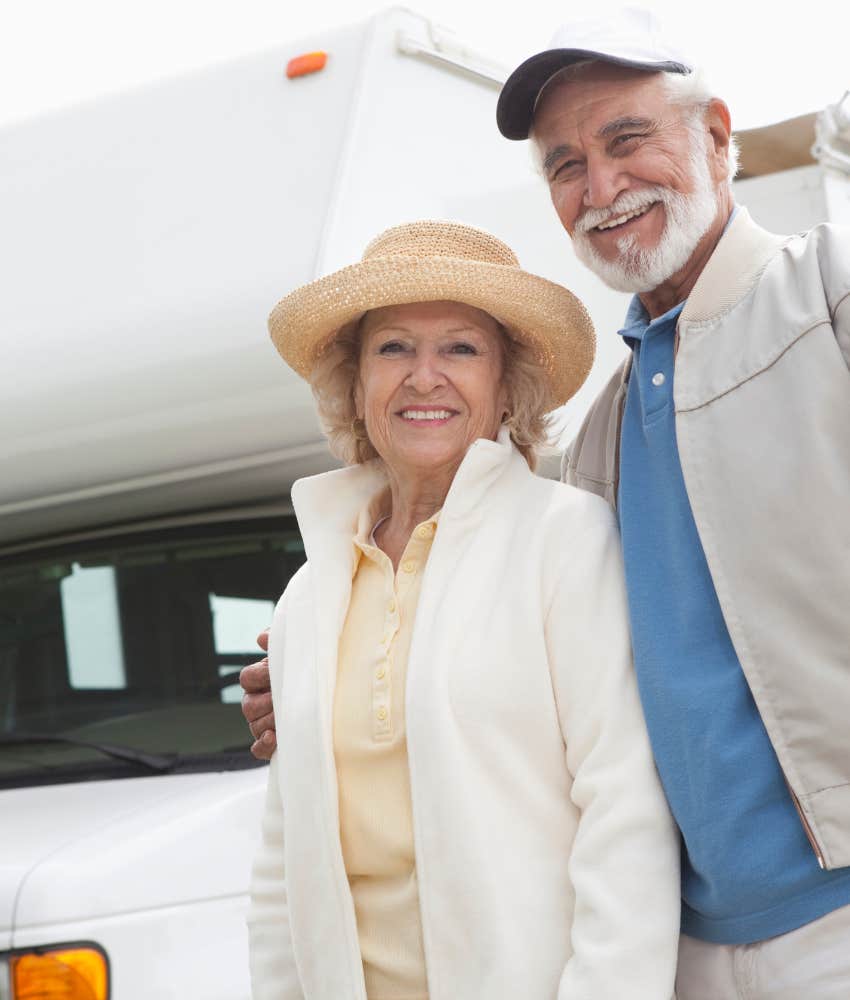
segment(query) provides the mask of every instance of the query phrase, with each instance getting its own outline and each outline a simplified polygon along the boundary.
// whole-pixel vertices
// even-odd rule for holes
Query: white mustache
[[[598,209],[590,208],[577,220],[575,229],[579,233],[584,234],[602,224],[627,213],[641,210],[648,207],[657,202],[667,203],[670,193],[667,188],[657,186],[650,188],[644,188],[637,191],[625,192],[617,198],[611,206]]]

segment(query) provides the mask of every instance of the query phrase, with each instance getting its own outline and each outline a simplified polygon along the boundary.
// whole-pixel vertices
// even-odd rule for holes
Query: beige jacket
[[[823,224],[805,235],[778,237],[757,227],[744,209],[739,209],[690,295],[678,322],[674,393],[677,441],[688,497],[733,644],[821,865],[831,869],[850,865],[850,429],[850,231]],[[626,362],[597,398],[564,461],[563,480],[617,503],[620,428],[630,361]]]

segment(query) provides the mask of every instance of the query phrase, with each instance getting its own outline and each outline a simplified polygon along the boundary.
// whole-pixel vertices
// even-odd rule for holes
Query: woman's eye
[[[393,340],[385,343],[379,346],[378,351],[379,354],[391,354],[403,352],[406,346],[397,340]]]
[[[477,354],[478,352],[474,345],[464,342],[459,342],[451,346],[450,352],[456,354]]]

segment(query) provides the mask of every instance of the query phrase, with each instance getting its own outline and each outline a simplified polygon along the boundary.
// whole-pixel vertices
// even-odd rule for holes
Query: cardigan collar
[[[308,559],[313,559],[330,547],[345,546],[350,553],[359,513],[363,508],[388,482],[382,462],[371,461],[299,480],[292,486],[292,500]],[[490,488],[505,471],[522,467],[528,472],[527,463],[511,440],[508,429],[502,426],[496,441],[478,439],[471,444],[453,480],[441,512],[441,523],[480,517],[481,501]]]

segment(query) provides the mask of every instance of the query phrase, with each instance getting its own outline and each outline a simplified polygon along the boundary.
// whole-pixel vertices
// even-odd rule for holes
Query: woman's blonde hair
[[[379,457],[356,413],[355,393],[360,361],[361,329],[366,313],[356,322],[343,327],[322,351],[310,374],[310,383],[317,405],[320,420],[332,453],[348,465],[357,464]],[[506,392],[509,413],[504,420],[513,441],[532,469],[536,466],[538,448],[546,440],[549,421],[546,411],[546,386],[539,361],[531,347],[516,339],[497,321],[503,340],[504,361],[502,379]]]

